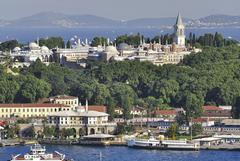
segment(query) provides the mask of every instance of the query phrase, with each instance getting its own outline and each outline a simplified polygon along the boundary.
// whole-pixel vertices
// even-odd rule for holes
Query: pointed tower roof
[[[176,21],[176,25],[184,25],[183,22],[182,18],[180,13],[178,13],[177,20]]]

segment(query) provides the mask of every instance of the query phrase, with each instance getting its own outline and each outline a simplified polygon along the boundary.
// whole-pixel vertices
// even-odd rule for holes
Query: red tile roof
[[[55,107],[59,108],[64,107],[69,107],[69,106],[58,104],[0,104],[0,108],[51,108]]]
[[[175,110],[159,110],[155,112],[157,115],[176,115],[177,113],[177,111]]]
[[[93,111],[103,112],[106,113],[107,111],[107,107],[106,106],[94,105],[89,105],[88,108],[88,110]]]
[[[223,109],[216,106],[203,106],[203,110],[206,111],[219,111],[223,110]]]
[[[193,117],[192,122],[200,123],[209,121],[209,119],[207,118],[194,118]]]

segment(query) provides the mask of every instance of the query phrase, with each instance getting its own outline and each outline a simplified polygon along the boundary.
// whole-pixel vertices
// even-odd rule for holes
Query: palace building
[[[78,106],[76,109],[65,112],[66,111],[61,111],[51,115],[49,115],[48,119],[49,125],[54,126],[60,131],[63,129],[72,129],[75,131],[76,135],[77,138],[81,136],[87,135],[98,134],[111,134],[115,132],[116,127],[116,123],[110,123],[108,119],[109,114],[105,113],[106,112],[90,111],[88,108],[88,103],[86,100],[86,107]]]
[[[73,109],[73,107],[65,105],[59,104],[0,104],[0,118],[3,119],[7,119],[12,117],[23,118],[38,118],[47,117],[47,116],[55,113],[61,111],[69,111]]]

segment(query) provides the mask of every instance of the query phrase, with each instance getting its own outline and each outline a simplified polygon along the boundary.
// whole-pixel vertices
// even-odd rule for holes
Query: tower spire
[[[183,25],[183,22],[180,12],[179,12],[177,17],[176,24],[177,25]]]
[[[174,41],[177,45],[184,46],[185,46],[185,27],[180,13],[179,12],[176,20],[176,24],[174,26],[174,34],[173,43]]]

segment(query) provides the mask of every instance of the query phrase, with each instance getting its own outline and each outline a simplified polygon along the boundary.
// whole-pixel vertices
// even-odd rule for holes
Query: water
[[[101,161],[99,160],[106,161],[240,161],[240,151],[196,151],[198,152],[192,151],[167,151],[149,150],[133,149],[126,147],[99,147],[77,146],[49,146],[45,146],[49,152],[58,151],[65,154],[68,158],[72,158],[75,161]],[[15,147],[4,147],[0,148],[0,161],[6,161],[10,158],[11,154],[22,153],[22,154],[28,152],[30,146],[17,146]],[[100,159],[100,152],[102,155],[102,159]]]
[[[35,28],[28,29],[24,28],[0,28],[0,41],[15,39],[19,40],[20,42],[24,42],[26,43],[35,40],[39,37],[40,38],[45,38],[53,36],[60,36],[64,38],[64,40],[68,40],[75,35],[79,36],[83,39],[87,38],[91,40],[93,37],[98,36],[102,36],[110,38],[112,40],[114,40],[117,36],[125,34],[135,34],[140,33],[142,34],[146,37],[151,37],[151,38],[157,35],[169,33],[171,33],[174,31],[172,29],[144,28],[80,28],[70,29],[64,28],[66,29],[60,28],[45,28],[41,29]],[[213,29],[186,29],[186,33],[187,37],[191,31],[197,35],[202,35],[205,33],[213,33],[217,32],[221,33],[226,37],[231,37],[235,39],[240,40],[240,29],[238,28],[220,28],[216,29],[212,28]]]

